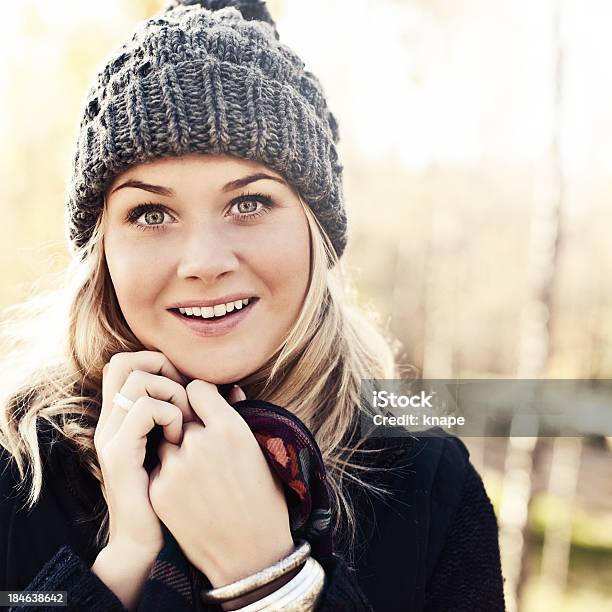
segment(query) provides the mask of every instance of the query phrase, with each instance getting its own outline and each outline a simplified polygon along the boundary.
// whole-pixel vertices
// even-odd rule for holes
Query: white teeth
[[[192,316],[196,316],[204,318],[220,317],[235,310],[239,310],[249,304],[249,298],[242,299],[227,303],[204,307],[179,307],[178,309],[181,314]]]

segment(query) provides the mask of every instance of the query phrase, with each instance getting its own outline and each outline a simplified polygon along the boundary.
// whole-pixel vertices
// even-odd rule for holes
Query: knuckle
[[[147,365],[146,367],[156,371],[161,369],[163,367],[164,363],[168,361],[166,357],[162,352],[158,351],[142,350],[144,351],[139,351],[134,354],[139,356],[146,361]]]
[[[121,353],[116,353],[111,356],[109,360],[108,364],[111,365],[117,366],[122,364],[125,362],[126,354],[127,353],[123,353],[119,352]]]
[[[168,402],[172,403],[176,402],[177,404],[182,402],[184,403],[188,401],[187,394],[185,388],[175,381],[166,378],[164,382],[164,386],[167,390],[171,397],[165,396]]]
[[[182,424],[183,424],[184,420],[184,418],[182,410],[176,405],[172,403],[168,402],[166,402],[171,410],[174,412],[174,419],[178,421]]]
[[[157,402],[157,400],[147,395],[142,395],[136,399],[134,403],[130,409],[130,411],[147,412],[151,410]]]
[[[144,383],[148,373],[142,370],[135,369],[130,372],[127,377],[126,382],[129,381],[134,384],[140,384],[144,385]]]
[[[108,444],[97,450],[97,453],[100,464],[105,470],[112,470],[113,466],[117,459],[113,448],[111,444]]]
[[[188,393],[193,390],[197,388],[201,381],[197,379],[193,379],[190,383],[189,382],[185,388]]]

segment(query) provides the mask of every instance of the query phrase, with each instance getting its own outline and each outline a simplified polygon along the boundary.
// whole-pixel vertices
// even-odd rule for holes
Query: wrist
[[[124,607],[129,610],[135,609],[145,581],[155,560],[156,556],[152,551],[145,550],[126,542],[113,541],[100,550],[92,566],[91,570],[120,599]]]
[[[258,573],[259,571],[272,565],[291,554],[295,549],[295,544],[292,538],[265,556],[259,555],[255,558],[250,558],[246,555],[240,558],[241,563],[240,567],[234,565],[233,567],[215,568],[208,567],[202,570],[207,576],[213,588],[217,588],[237,581],[247,576]]]
[[[119,561],[123,560],[127,563],[142,562],[142,563],[153,562],[162,548],[157,546],[145,546],[126,539],[118,538],[109,541],[103,550],[108,550],[107,554],[111,555]]]

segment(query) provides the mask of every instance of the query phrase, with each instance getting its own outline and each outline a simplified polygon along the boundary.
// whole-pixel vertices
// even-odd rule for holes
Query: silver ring
[[[117,405],[123,409],[127,412],[135,402],[133,401],[121,394],[122,393],[116,392],[113,398],[113,404]]]

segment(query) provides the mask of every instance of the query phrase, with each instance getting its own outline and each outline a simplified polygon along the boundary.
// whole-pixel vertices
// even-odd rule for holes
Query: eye
[[[163,224],[164,215],[170,216],[165,207],[159,204],[151,203],[143,203],[130,210],[126,218],[126,222],[134,226],[138,229],[145,231],[152,230],[160,230],[165,228],[167,224]],[[143,223],[137,221],[142,217],[146,221]]]
[[[164,205],[151,202],[146,202],[138,205],[129,211],[125,219],[127,223],[142,231],[156,231],[165,230],[170,223],[164,223],[165,216],[175,219]],[[244,194],[231,201],[230,210],[236,210],[229,215],[238,221],[248,221],[267,213],[275,206],[272,200],[268,195],[259,193]]]
[[[251,194],[244,194],[233,200],[231,204],[231,209],[237,210],[237,214],[233,213],[232,215],[240,220],[246,220],[260,216],[270,211],[274,206],[271,198],[265,194],[257,193]]]

